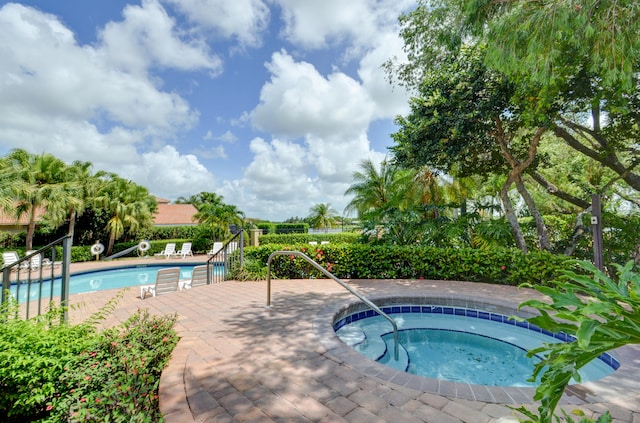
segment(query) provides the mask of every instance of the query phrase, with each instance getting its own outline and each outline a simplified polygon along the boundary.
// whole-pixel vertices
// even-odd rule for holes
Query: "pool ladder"
[[[339,284],[384,318],[390,322],[393,328],[394,338],[394,360],[399,361],[399,351],[398,330],[396,322],[376,305],[361,294],[331,273],[308,256],[299,251],[281,251],[272,252],[268,258],[267,265],[267,307],[271,307],[271,264],[272,260],[275,256],[282,255],[297,256],[302,258],[312,265],[316,269]]]

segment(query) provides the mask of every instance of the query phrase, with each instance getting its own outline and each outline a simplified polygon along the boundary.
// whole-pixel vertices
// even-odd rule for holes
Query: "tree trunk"
[[[518,191],[524,200],[535,222],[539,243],[539,249],[547,251],[551,249],[548,232],[545,223],[533,199],[525,186],[520,174],[515,181],[516,186]]]
[[[529,252],[528,251],[525,239],[520,226],[516,215],[508,195],[509,189],[513,181],[509,176],[503,185],[499,193],[500,198],[503,204],[505,215],[511,226],[516,244],[519,249],[525,253]]]
[[[71,210],[69,221],[68,234],[71,238],[73,244],[73,240],[75,228],[75,222],[77,214],[75,208]]]
[[[575,223],[574,228],[569,244],[565,250],[563,255],[571,256],[574,254],[578,241],[580,240],[586,231],[586,227],[583,223],[583,218],[586,213],[591,213],[592,208],[590,204],[589,207],[584,210],[577,215]]]
[[[29,216],[29,220],[26,237],[26,250],[33,250],[33,239],[35,231],[35,219],[36,207],[32,204],[30,208]]]
[[[114,243],[115,245],[115,232],[112,232],[110,235],[107,248],[105,255],[105,256],[109,256],[112,254]]]

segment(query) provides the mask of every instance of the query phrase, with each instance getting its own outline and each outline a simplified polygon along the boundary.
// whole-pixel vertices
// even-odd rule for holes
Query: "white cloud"
[[[227,143],[233,143],[237,141],[238,137],[235,135],[229,130],[228,130],[220,136],[214,137],[212,139],[220,141]]]
[[[146,72],[150,66],[155,65],[169,68],[185,70],[195,70],[206,69],[215,75],[221,73],[222,63],[219,57],[210,54],[208,46],[203,40],[186,38],[186,34],[176,28],[175,20],[169,16],[161,5],[156,0],[142,0],[142,6],[127,5],[123,12],[124,21],[108,23],[100,34],[100,39],[103,45],[102,53],[106,55],[108,62],[134,74],[141,74]]]
[[[208,170],[202,165],[194,155],[182,155],[172,146],[166,146],[158,151],[143,153],[139,155],[137,164],[129,164],[120,168],[119,175],[134,180],[138,183],[147,187],[156,195],[166,198],[176,198],[185,194],[206,191],[215,184],[215,180]]]
[[[296,137],[313,134],[357,133],[367,128],[375,107],[358,82],[341,72],[332,73],[326,78],[319,74],[312,64],[304,62],[295,62],[291,56],[283,51],[273,54],[271,62],[266,65],[272,75],[271,80],[263,86],[260,97],[260,104],[252,111],[252,123],[261,130],[291,137]]]
[[[292,43],[306,49],[314,49],[325,48],[333,44],[344,42],[351,45],[352,49],[358,50],[376,45],[379,34],[393,29],[400,13],[416,5],[414,0],[352,0],[348,2],[341,0],[274,0],[282,7],[285,26],[283,30],[284,37]]]
[[[262,44],[261,35],[268,25],[270,16],[269,7],[261,0],[163,0],[167,3],[172,4],[192,21],[207,29],[211,29],[218,32],[225,38],[236,38],[241,46],[257,47]]]
[[[173,147],[165,145],[178,131],[196,124],[199,116],[182,97],[159,89],[145,72],[126,72],[120,62],[114,63],[109,50],[113,45],[79,45],[72,33],[57,17],[17,4],[6,4],[0,10],[0,138],[0,145],[7,149],[24,148],[32,152],[50,152],[65,161],[82,160],[92,162],[95,170],[109,170],[144,185],[159,195],[172,198],[194,189],[211,187],[213,177],[194,156],[181,154]],[[164,56],[157,51],[148,56],[153,63],[168,66],[179,65],[171,58],[170,49],[184,50],[184,60],[194,66],[212,70],[214,63],[195,53],[191,46],[180,42],[171,34],[172,26],[154,2],[144,2],[143,8],[128,8],[125,12],[126,18],[124,24],[112,24],[104,35],[119,25],[124,33],[133,38],[140,34],[128,30],[138,24],[148,30],[141,45],[131,38],[130,45],[140,46],[150,42],[169,42]],[[151,23],[159,16],[161,24],[156,26]]]

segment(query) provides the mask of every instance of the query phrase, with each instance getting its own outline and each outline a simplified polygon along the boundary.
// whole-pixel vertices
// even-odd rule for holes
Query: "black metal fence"
[[[18,304],[15,308],[16,318],[28,319],[42,314],[47,311],[50,304],[59,305],[63,309],[62,317],[65,322],[68,318],[68,311],[70,266],[72,240],[70,236],[65,236],[37,250],[29,251],[21,259],[16,252],[8,251],[3,252],[3,266],[0,270],[0,274],[2,278],[2,292],[1,296],[2,304],[7,304],[12,300]]]

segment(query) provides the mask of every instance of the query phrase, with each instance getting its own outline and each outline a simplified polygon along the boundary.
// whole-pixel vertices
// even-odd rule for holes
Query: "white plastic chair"
[[[155,253],[154,256],[165,256],[167,259],[171,257],[176,254],[175,247],[176,249],[176,244],[174,243],[167,243],[162,251],[158,253]]]
[[[166,268],[162,269],[157,272],[155,284],[142,286],[140,288],[140,295],[141,299],[145,299],[150,294],[154,297],[158,295],[167,294],[173,292],[177,292],[179,289],[180,271],[180,267],[173,267],[171,268]]]

